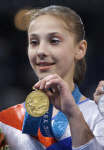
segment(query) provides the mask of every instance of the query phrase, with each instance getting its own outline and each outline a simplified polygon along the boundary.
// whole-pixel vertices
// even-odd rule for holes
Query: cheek
[[[74,62],[75,64],[74,59],[74,53],[70,51],[64,51],[64,52],[60,57],[60,61],[62,62],[60,62],[63,67],[66,71],[72,68],[73,68]]]
[[[36,55],[30,50],[28,50],[28,55],[29,61],[32,66],[34,66],[36,61]]]

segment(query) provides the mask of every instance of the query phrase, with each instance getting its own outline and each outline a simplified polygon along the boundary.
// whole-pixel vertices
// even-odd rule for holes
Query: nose
[[[48,46],[45,42],[41,42],[38,47],[37,50],[37,56],[41,59],[43,59],[48,56]]]

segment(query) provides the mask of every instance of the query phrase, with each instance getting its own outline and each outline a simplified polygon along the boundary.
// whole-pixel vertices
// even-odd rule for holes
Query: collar
[[[80,91],[77,85],[75,83],[75,87],[73,91],[72,90],[72,94],[77,105],[80,101],[80,98],[83,96]]]

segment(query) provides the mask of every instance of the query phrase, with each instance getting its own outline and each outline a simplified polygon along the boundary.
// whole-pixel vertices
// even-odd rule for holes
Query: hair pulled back
[[[52,15],[56,17],[58,17],[58,18],[63,20],[67,26],[69,31],[70,32],[74,34],[75,34],[75,42],[79,42],[85,38],[85,32],[84,28],[83,23],[80,17],[75,11],[70,8],[62,6],[57,6],[51,5],[53,6],[49,6],[44,8],[38,9],[34,9],[29,12],[30,18],[28,26],[29,28],[29,25],[33,20],[42,15]],[[85,58],[81,58],[83,59],[77,61],[75,66],[74,79],[73,77],[74,83],[75,83],[79,85],[79,84],[84,78],[84,77],[86,70],[86,63]]]

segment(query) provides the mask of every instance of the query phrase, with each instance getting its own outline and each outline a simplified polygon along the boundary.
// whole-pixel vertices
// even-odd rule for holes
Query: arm
[[[89,128],[86,122],[85,121],[83,116],[78,107],[76,105],[76,108],[72,110],[72,115],[68,117],[69,119],[71,132],[72,138],[72,146],[74,147],[78,147],[87,143],[92,139],[94,138],[94,136],[92,132]]]
[[[99,144],[96,139],[97,138],[94,138],[87,143],[79,147],[75,148],[73,146],[72,150],[104,150],[104,147]]]
[[[57,75],[56,74],[54,75],[50,75],[39,81],[35,86],[35,88],[40,89],[46,91],[49,97],[52,104],[58,109],[64,113],[67,117],[70,123],[70,126],[72,138],[72,146],[74,147],[78,147],[87,143],[94,138],[94,136],[90,129],[85,121],[83,116],[75,102],[70,90],[68,89],[70,89],[67,83]],[[51,92],[47,89],[51,88],[53,92]]]

